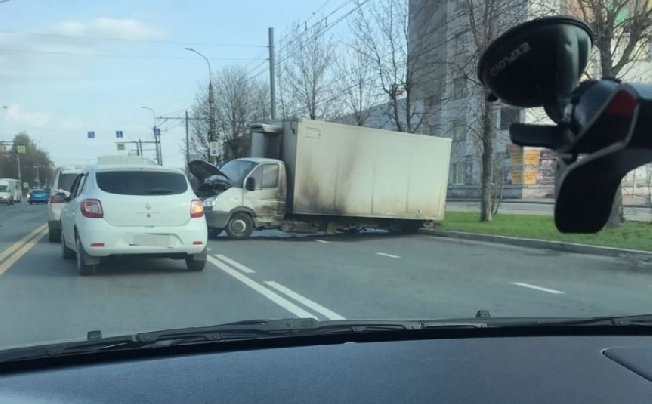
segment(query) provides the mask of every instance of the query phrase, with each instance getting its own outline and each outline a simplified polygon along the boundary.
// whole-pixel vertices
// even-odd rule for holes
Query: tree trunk
[[[615,228],[619,227],[623,224],[624,220],[624,214],[622,194],[622,188],[623,187],[619,186],[616,192],[612,206],[610,215],[606,225],[606,227],[611,228]]]
[[[481,201],[480,222],[490,222],[492,219],[492,196],[493,160],[493,130],[492,105],[487,101],[483,101],[483,110],[481,134],[482,151],[481,160]]]

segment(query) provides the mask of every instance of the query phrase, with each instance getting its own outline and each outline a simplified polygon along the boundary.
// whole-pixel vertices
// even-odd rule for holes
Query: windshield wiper
[[[532,322],[523,321],[522,323],[514,323],[514,325],[543,326],[652,326],[652,314],[641,314],[643,315],[625,316],[608,316],[577,318],[551,318],[533,319]]]
[[[320,321],[313,318],[289,318],[291,319],[267,320],[248,320],[214,326],[167,330],[140,334],[135,335],[138,341],[151,341],[151,342],[174,339],[180,339],[182,343],[184,338],[204,338],[208,340],[218,340],[238,338],[253,338],[324,335],[328,334],[410,330],[437,328],[479,328],[488,326],[483,321],[448,321],[434,322],[414,320],[399,321],[387,320],[338,320]]]
[[[298,336],[308,336],[393,331],[470,329],[489,328],[539,327],[612,326],[652,326],[652,314],[629,316],[573,318],[499,318],[491,317],[487,314],[473,318],[442,320],[407,320],[403,321],[381,320],[342,320],[320,321],[313,318],[294,318],[271,320],[248,320],[203,327],[193,327],[141,333],[123,336],[103,338],[98,330],[89,332],[87,341],[63,343],[5,350],[0,352],[0,362],[22,359],[29,359],[62,355],[91,353],[103,351],[140,349],[199,343]]]
[[[411,330],[438,328],[475,328],[487,326],[483,323],[470,321],[438,322],[373,320],[346,320],[320,321],[313,318],[291,318],[274,320],[248,320],[211,326],[173,329],[115,337],[101,338],[101,331],[90,331],[87,341],[75,342],[11,349],[0,352],[0,362],[22,359],[30,359],[63,355],[92,353],[106,351],[153,348],[178,345],[209,342],[301,336]]]

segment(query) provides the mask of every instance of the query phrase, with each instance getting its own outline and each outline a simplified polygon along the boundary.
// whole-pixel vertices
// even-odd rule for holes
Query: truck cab
[[[287,178],[285,166],[281,160],[249,157],[236,159],[228,162],[219,168],[201,160],[195,160],[189,163],[189,170],[198,180],[200,184],[196,192],[197,196],[203,201],[210,236],[215,237],[225,230],[230,238],[247,239],[255,229],[278,227],[285,217],[287,193]]]

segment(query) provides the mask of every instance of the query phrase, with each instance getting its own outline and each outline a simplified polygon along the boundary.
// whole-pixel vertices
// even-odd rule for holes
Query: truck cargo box
[[[252,125],[251,156],[284,160],[288,174],[288,193],[287,202],[288,212],[297,215],[329,215],[384,218],[442,220],[444,215],[451,150],[451,139],[397,132],[304,119],[296,119],[276,123]]]

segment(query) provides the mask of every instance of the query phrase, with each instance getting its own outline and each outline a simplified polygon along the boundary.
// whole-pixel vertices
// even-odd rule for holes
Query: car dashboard
[[[247,403],[401,403],[547,403],[558,402],[611,403],[615,402],[652,403],[652,337],[588,336],[558,337],[514,337],[447,339],[347,343],[154,357],[137,360],[114,361],[71,367],[58,367],[28,372],[4,373],[0,378],[0,402],[41,403],[102,403],[161,402],[180,403],[200,402]]]

